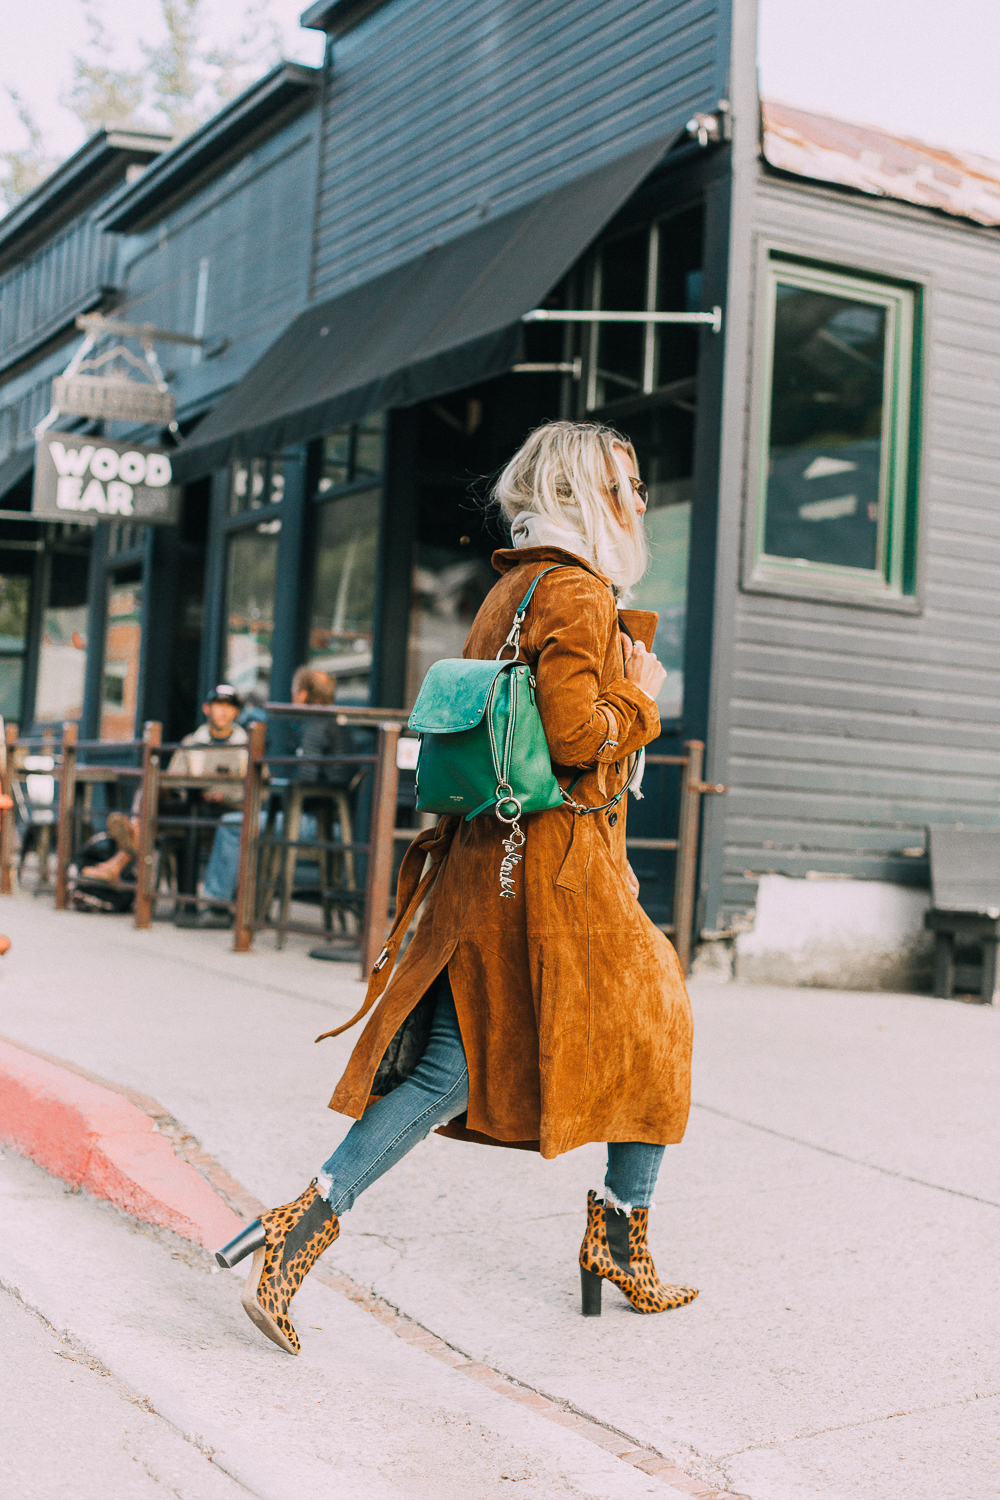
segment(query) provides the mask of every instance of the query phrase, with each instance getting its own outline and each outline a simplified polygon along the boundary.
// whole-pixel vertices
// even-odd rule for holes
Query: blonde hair
[[[575,532],[584,540],[589,555],[621,593],[639,581],[649,566],[649,549],[641,516],[636,512],[630,485],[626,494],[626,473],[614,455],[619,447],[636,463],[635,451],[630,441],[613,429],[599,424],[555,421],[535,429],[499,475],[492,494],[509,524],[522,512],[532,513],[554,526]]]

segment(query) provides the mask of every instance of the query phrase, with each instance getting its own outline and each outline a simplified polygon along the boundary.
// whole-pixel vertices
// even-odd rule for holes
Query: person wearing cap
[[[237,721],[244,703],[234,687],[220,683],[203,705],[205,720],[193,733],[185,737],[169,763],[168,774],[196,777],[215,775],[233,777],[233,786],[217,785],[200,791],[201,812],[222,817],[239,815],[243,800],[243,782],[248,762],[248,733]],[[176,926],[196,928],[224,928],[232,925],[232,913],[224,906],[210,906],[202,909],[181,908],[174,920]],[[206,887],[206,895],[216,894]]]
[[[243,793],[242,779],[246,773],[248,757],[246,730],[236,722],[242,707],[242,699],[230,684],[218,684],[202,706],[206,721],[182,739],[167,768],[167,774],[194,777],[217,775],[235,778],[233,787],[215,786],[202,790],[200,796],[205,812],[219,814],[242,805]],[[130,818],[121,813],[111,813],[107,820],[107,832],[119,847],[109,859],[81,871],[83,877],[114,882],[119,880],[137,852],[139,800],[137,795]],[[202,924],[197,919],[202,913],[193,914],[193,919],[182,913],[177,925],[220,925],[220,919]],[[179,879],[181,889],[193,882]]]
[[[222,775],[242,778],[246,774],[248,737],[246,731],[237,721],[243,705],[241,697],[233,687],[227,684],[219,684],[202,706],[206,719],[194,732],[184,737],[171,758],[167,771],[169,775],[194,776]],[[217,807],[240,808],[243,798],[242,786],[227,787],[219,786],[201,791],[201,801]]]

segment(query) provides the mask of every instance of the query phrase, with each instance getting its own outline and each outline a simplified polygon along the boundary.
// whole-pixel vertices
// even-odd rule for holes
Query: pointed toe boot
[[[215,1255],[219,1264],[230,1269],[252,1251],[254,1259],[242,1296],[242,1305],[254,1324],[279,1347],[291,1354],[300,1353],[300,1342],[288,1315],[290,1303],[305,1277],[323,1251],[339,1237],[339,1219],[319,1192],[314,1181],[295,1202],[265,1212]]]
[[[602,1281],[607,1278],[622,1291],[636,1310],[643,1313],[661,1312],[691,1303],[699,1293],[692,1287],[665,1284],[660,1281],[647,1244],[648,1208],[636,1208],[628,1215],[614,1207],[608,1206],[592,1190],[588,1195],[588,1222],[579,1257],[582,1292],[582,1311],[585,1316],[600,1316]]]

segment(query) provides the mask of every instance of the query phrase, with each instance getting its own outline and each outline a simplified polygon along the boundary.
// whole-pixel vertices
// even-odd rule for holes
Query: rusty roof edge
[[[762,98],[761,159],[776,171],[880,198],[898,201],[990,228],[1000,227],[1000,164],[982,155],[934,147],[918,140]]]

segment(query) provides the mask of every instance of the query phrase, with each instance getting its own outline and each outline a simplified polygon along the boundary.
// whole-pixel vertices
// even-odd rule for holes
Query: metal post
[[[158,807],[160,766],[158,748],[162,742],[162,724],[157,721],[148,721],[143,728],[141,798],[139,818],[137,869],[137,886],[135,900],[135,927],[147,928],[151,925],[155,893],[152,888],[155,862],[155,829]]]
[[[260,721],[253,723],[250,731],[247,774],[245,781],[236,894],[233,950],[237,952],[249,952],[252,946],[258,865],[259,819],[263,796],[267,726]]]
[[[698,832],[704,746],[701,741],[690,741],[685,744],[687,760],[682,773],[681,783],[673,909],[674,943],[683,972],[687,973],[690,961],[693,925]]]
[[[55,910],[65,910],[67,902],[67,873],[72,854],[75,807],[78,725],[74,722],[66,722],[63,727],[62,748],[62,761],[60,770],[55,889]]]
[[[13,867],[14,855],[15,811],[13,807],[0,813],[0,895],[10,895],[13,891]],[[2,755],[0,766],[0,789],[6,797],[12,798],[13,766],[13,754],[18,732],[17,724],[7,724],[4,729]]]
[[[379,728],[376,776],[369,835],[365,908],[361,950],[362,977],[367,979],[383,946],[388,916],[394,849],[394,839],[398,786],[397,750],[401,725],[394,723],[382,723]]]

